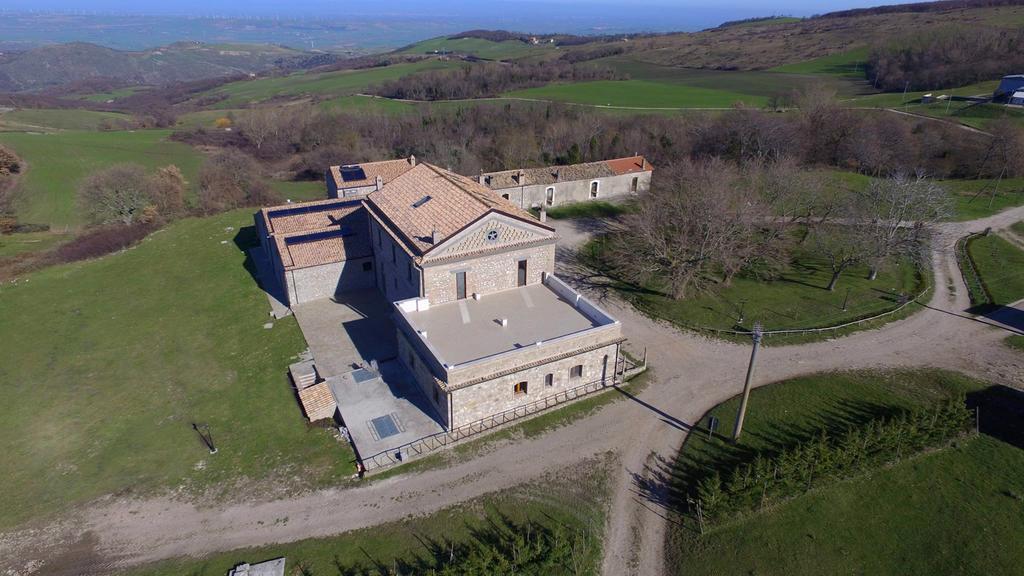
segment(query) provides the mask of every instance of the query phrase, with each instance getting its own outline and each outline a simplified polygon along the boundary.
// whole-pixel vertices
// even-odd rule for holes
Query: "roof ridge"
[[[422,163],[443,178],[459,188],[470,196],[481,206],[490,210],[493,207],[484,202],[475,192],[470,190],[461,182],[450,177],[449,174],[454,176],[454,173],[448,170],[444,170],[430,163]]]

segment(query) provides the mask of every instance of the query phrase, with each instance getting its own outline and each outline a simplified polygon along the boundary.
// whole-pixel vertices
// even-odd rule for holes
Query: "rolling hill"
[[[6,56],[0,63],[0,92],[21,92],[36,91],[101,80],[118,86],[147,85],[161,86],[182,82],[260,72],[273,68],[303,68],[312,64],[323,64],[322,56],[276,46],[239,44],[223,45],[181,42],[154,49],[134,52],[116,50],[93,44],[79,42],[52,45]]]

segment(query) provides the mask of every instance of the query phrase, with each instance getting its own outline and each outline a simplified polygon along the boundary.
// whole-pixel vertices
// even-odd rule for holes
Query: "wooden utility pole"
[[[733,443],[737,442],[741,433],[749,398],[751,385],[757,354],[763,334],[760,322],[755,322],[752,333],[753,346],[745,381],[743,393],[739,410],[737,417],[732,439]]]

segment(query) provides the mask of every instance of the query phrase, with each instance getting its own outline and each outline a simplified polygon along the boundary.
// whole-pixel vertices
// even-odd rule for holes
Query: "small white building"
[[[1024,90],[1020,90],[1013,93],[1009,98],[1007,103],[1010,105],[1020,106],[1024,106]]]

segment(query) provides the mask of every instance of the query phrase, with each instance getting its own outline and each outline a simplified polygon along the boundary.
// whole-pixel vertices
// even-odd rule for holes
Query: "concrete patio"
[[[411,441],[443,431],[439,415],[416,384],[412,376],[397,359],[395,328],[391,319],[394,309],[377,291],[370,290],[341,295],[334,300],[322,300],[297,305],[292,309],[308,344],[319,378],[325,380],[338,406],[339,411],[360,456],[365,458],[395,448]],[[371,361],[377,364],[376,372],[370,371]]]

